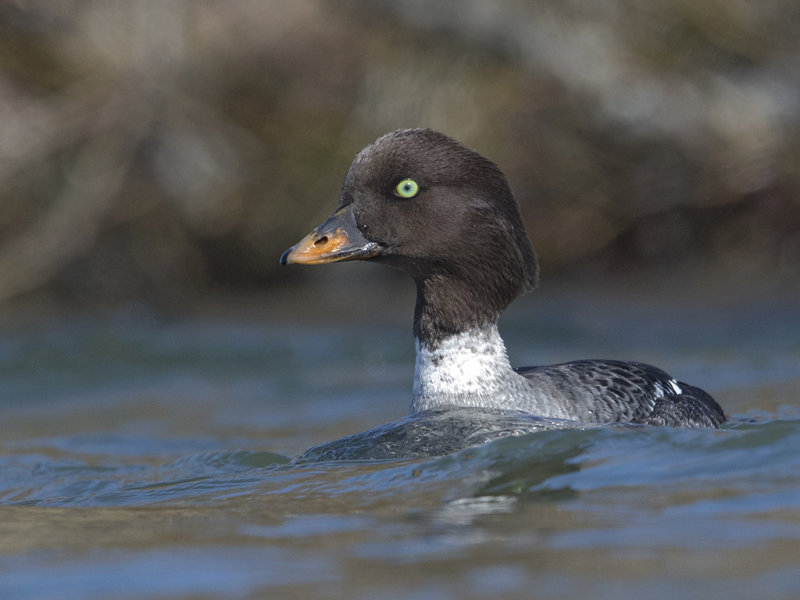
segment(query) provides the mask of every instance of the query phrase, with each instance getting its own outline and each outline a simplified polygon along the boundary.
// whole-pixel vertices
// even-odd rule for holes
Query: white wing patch
[[[678,395],[682,394],[682,390],[678,383],[675,379],[670,379],[666,382],[669,387],[669,393],[672,395]],[[659,399],[664,397],[668,392],[659,380],[654,383],[654,388],[655,390],[654,395],[655,399]]]

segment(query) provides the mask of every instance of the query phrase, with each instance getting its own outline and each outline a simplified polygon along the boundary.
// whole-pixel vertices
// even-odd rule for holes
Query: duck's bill
[[[284,252],[279,260],[282,265],[291,264],[299,264],[314,265],[340,261],[369,258],[378,254],[380,248],[378,244],[364,238],[356,225],[350,205],[339,210],[296,244]]]

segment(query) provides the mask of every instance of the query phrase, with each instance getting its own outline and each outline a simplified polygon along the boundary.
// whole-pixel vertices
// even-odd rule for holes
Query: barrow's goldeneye
[[[678,381],[656,367],[640,363],[609,360],[583,360],[547,366],[512,368],[497,328],[498,317],[517,295],[536,286],[538,275],[537,260],[506,177],[494,163],[442,133],[428,129],[405,129],[387,133],[358,153],[345,178],[338,207],[333,215],[280,257],[281,264],[317,264],[356,259],[382,262],[407,272],[416,282],[417,294],[413,328],[416,345],[416,362],[411,413],[457,408],[522,411],[539,417],[577,421],[581,423],[633,423],[687,427],[718,427],[726,417],[709,393]]]

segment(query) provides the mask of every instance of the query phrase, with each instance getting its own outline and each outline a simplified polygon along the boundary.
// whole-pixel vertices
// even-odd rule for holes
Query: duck
[[[280,264],[316,265],[353,260],[366,260],[385,264],[408,273],[417,285],[413,329],[416,355],[410,415],[446,410],[512,411],[581,426],[620,423],[689,428],[717,428],[727,419],[720,405],[704,390],[680,381],[650,364],[609,359],[587,359],[549,365],[513,368],[498,329],[499,316],[516,297],[537,287],[539,276],[538,261],[507,178],[494,162],[441,132],[424,127],[387,132],[358,153],[345,176],[338,205],[331,216],[281,255]]]

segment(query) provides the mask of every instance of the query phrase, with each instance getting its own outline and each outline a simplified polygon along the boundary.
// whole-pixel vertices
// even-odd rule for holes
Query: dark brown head
[[[493,321],[518,294],[535,286],[538,272],[537,262],[520,217],[517,203],[503,174],[495,164],[449,137],[429,129],[407,129],[388,133],[369,145],[357,155],[344,180],[339,206],[334,215],[281,257],[282,264],[293,263],[315,264],[352,259],[370,259],[384,262],[408,272],[418,284],[418,300],[415,331],[418,335],[431,328],[444,335]]]

